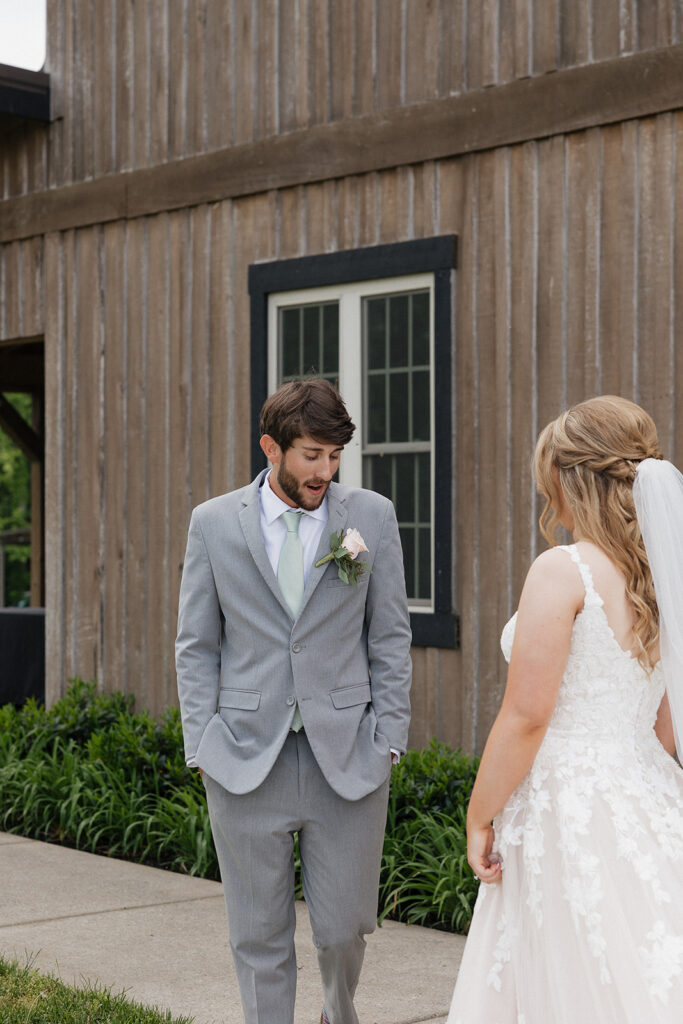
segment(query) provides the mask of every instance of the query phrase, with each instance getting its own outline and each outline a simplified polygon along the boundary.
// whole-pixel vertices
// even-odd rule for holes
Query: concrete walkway
[[[213,882],[0,833],[0,954],[24,961],[30,955],[38,968],[54,973],[70,984],[92,979],[144,1003],[168,1008],[175,1014],[193,1015],[197,1024],[242,1024],[239,995],[229,953],[221,885]],[[464,943],[462,938],[433,930],[387,922],[370,937],[356,1003],[362,1024],[418,1024],[445,1020]],[[295,1024],[318,1024],[321,998],[316,959],[304,904],[297,906],[297,948],[299,975]]]

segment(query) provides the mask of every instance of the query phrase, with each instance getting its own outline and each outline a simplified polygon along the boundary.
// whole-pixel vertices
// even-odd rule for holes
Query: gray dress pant
[[[293,1024],[297,973],[294,942],[295,921],[293,844],[295,831],[299,833],[303,886],[320,967],[324,1002],[331,1024],[359,1024],[353,1001],[365,951],[364,935],[375,930],[379,876],[390,780],[359,801],[347,801],[335,793],[323,777],[304,732],[290,733],[269,776],[254,792],[234,796],[204,773],[211,824],[223,882],[231,946],[243,1004],[245,1024]]]

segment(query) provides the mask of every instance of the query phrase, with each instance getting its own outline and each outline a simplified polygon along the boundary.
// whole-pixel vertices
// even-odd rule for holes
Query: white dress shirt
[[[302,544],[304,572],[304,582],[307,582],[320,541],[324,529],[328,519],[328,500],[326,495],[318,508],[313,510],[294,509],[283,501],[273,490],[270,485],[271,469],[259,490],[260,498],[260,523],[267,554],[276,577],[280,555],[287,533],[287,529],[281,515],[287,511],[298,511],[302,513],[298,534]]]

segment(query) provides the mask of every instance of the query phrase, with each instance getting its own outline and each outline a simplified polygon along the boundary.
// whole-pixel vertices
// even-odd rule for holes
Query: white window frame
[[[363,476],[362,470],[364,427],[364,394],[361,311],[363,299],[409,291],[429,290],[429,336],[430,456],[431,490],[430,499],[430,575],[431,595],[429,603],[409,604],[411,613],[433,614],[435,606],[435,390],[434,372],[435,360],[434,273],[427,272],[342,284],[276,292],[268,294],[267,328],[267,371],[268,393],[272,394],[278,387],[280,372],[278,364],[278,312],[283,307],[335,301],[339,302],[339,387],[349,413],[356,426],[354,437],[344,450],[340,465],[339,477],[342,484],[361,488]],[[390,452],[393,445],[387,445]]]

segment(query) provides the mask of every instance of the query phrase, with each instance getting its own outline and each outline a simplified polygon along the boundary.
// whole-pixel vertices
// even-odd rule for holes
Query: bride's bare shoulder
[[[577,566],[572,560],[566,550],[557,547],[553,547],[541,553],[534,561],[529,569],[523,590],[523,597],[531,597],[545,601],[578,607],[582,605],[585,594],[585,589]]]

